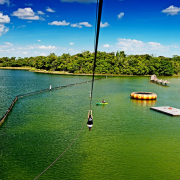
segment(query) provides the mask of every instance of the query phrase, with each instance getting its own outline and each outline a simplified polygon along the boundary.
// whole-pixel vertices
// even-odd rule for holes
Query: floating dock
[[[165,86],[170,83],[169,81],[160,79],[157,78],[156,75],[152,75],[150,79],[150,81],[161,84],[161,85],[165,85]]]
[[[163,106],[161,107],[151,107],[150,109],[160,112],[165,113],[163,114],[167,114],[173,116],[180,116],[180,109],[175,108],[173,107],[167,106]]]

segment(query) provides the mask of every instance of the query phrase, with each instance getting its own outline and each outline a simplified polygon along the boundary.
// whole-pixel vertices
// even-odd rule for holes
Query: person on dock
[[[87,126],[89,127],[89,131],[90,131],[92,126],[93,126],[93,119],[92,110],[89,110],[88,113],[88,119]]]
[[[105,100],[103,98],[102,103],[105,103]]]

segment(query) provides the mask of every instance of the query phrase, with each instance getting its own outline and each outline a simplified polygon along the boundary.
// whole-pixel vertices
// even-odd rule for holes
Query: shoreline
[[[18,70],[27,70],[33,72],[48,74],[52,74],[67,75],[85,76],[92,76],[92,74],[88,74],[82,73],[84,74],[76,73],[70,73],[66,71],[50,71],[37,69],[30,67],[0,67],[0,69]],[[152,75],[126,75],[110,74],[95,74],[95,76],[105,76],[114,77],[118,76],[116,77],[123,76],[145,76],[149,77]],[[173,75],[171,76],[166,76],[169,77],[179,77],[180,75]]]

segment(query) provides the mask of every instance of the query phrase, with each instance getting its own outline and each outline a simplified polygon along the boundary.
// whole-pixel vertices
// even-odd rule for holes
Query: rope
[[[92,83],[91,92],[90,107],[91,110],[92,97],[93,89],[94,82],[94,78],[96,63],[97,52],[98,44],[99,35],[100,25],[101,18],[102,8],[103,0],[99,0],[99,7],[98,16],[97,31],[95,31],[96,35],[95,33],[96,37],[95,52],[95,56],[94,60],[93,71]],[[97,22],[97,19],[96,20]]]
[[[72,142],[62,154],[52,163],[41,173],[33,180],[36,180],[37,179],[50,168],[53,164],[59,160],[59,158],[63,156],[66,152],[72,145],[78,137],[81,132],[83,128],[86,123],[86,121],[85,121],[82,127],[79,132],[75,138]]]

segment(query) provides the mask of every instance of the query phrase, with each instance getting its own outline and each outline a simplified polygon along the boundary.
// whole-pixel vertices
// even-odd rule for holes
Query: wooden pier
[[[178,109],[173,107],[167,106],[163,106],[161,107],[151,107],[150,109],[163,113],[168,115],[175,116],[180,116],[180,109]]]
[[[170,84],[170,82],[166,80],[159,79],[155,76],[157,75],[152,75],[150,79],[150,81],[152,81],[158,83],[162,85],[163,85],[167,86],[165,85]]]

